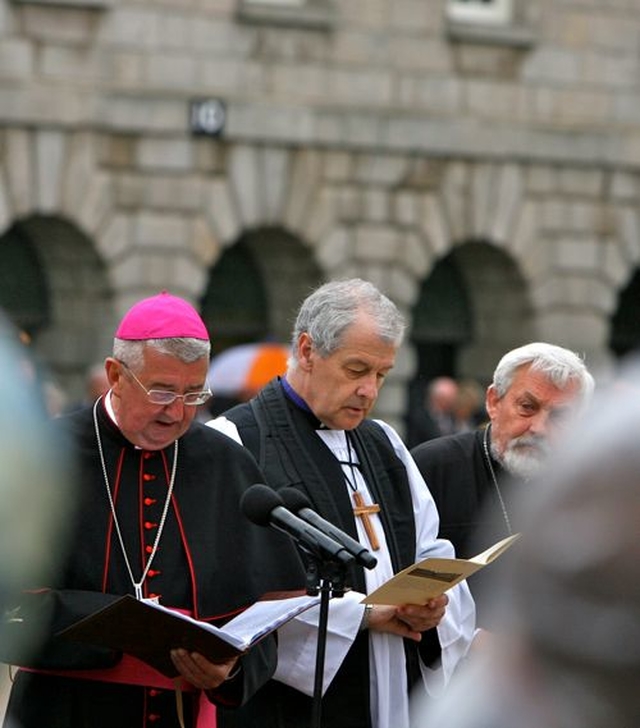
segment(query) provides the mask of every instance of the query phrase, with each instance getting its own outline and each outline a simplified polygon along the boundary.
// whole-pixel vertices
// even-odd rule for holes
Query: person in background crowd
[[[424,402],[423,407],[416,410],[410,418],[407,441],[409,447],[431,439],[456,432],[456,419],[455,410],[458,394],[458,385],[455,379],[447,376],[440,376],[433,379],[428,383],[424,396]]]
[[[241,513],[239,504],[245,489],[264,478],[250,454],[228,438],[194,420],[196,408],[211,395],[206,386],[210,344],[206,328],[192,305],[165,292],[136,303],[123,318],[114,337],[113,354],[105,363],[110,390],[88,407],[55,420],[52,425],[67,437],[65,451],[78,464],[77,493],[68,506],[70,539],[59,573],[19,598],[13,630],[40,629],[46,641],[35,653],[18,656],[20,666],[9,699],[6,724],[29,728],[58,725],[67,728],[189,728],[214,725],[213,704],[241,705],[271,676],[276,664],[276,637],[269,636],[240,658],[214,663],[177,645],[170,657],[180,677],[176,683],[139,660],[103,647],[68,642],[57,636],[58,631],[127,594],[140,598],[157,598],[166,607],[185,611],[200,620],[222,623],[269,592],[292,589],[302,577],[295,547],[287,536],[252,525]]]
[[[416,703],[411,726],[417,728],[445,725],[449,728],[606,728],[637,726],[640,709],[638,678],[640,671],[640,540],[637,533],[640,520],[640,382],[637,360],[626,373],[626,380],[607,391],[598,392],[592,406],[574,429],[565,435],[531,485],[518,496],[518,510],[523,513],[522,536],[501,587],[492,595],[495,608],[503,613],[503,634],[494,639],[489,650],[466,663],[440,702]]]
[[[439,691],[466,654],[474,634],[474,607],[466,583],[456,586],[445,595],[418,605],[364,607],[360,600],[398,571],[427,556],[453,556],[450,543],[437,539],[438,519],[433,500],[399,435],[386,422],[368,419],[386,377],[393,367],[405,326],[397,307],[371,283],[358,279],[326,283],[310,294],[300,306],[292,337],[292,353],[285,377],[272,380],[251,402],[237,406],[211,424],[242,440],[263,467],[268,483],[275,490],[294,487],[305,493],[315,510],[371,550],[379,563],[370,571],[357,564],[349,568],[348,583],[353,589],[331,603],[322,714],[325,725],[335,728],[396,728],[407,725],[410,690]],[[243,709],[221,716],[221,725],[248,728],[302,728],[311,725],[317,622],[303,616],[279,630],[278,668],[274,679],[267,683]]]
[[[451,540],[459,557],[468,558],[495,542],[518,531],[511,504],[514,496],[543,466],[556,441],[573,417],[588,401],[594,389],[594,381],[583,360],[570,350],[546,342],[535,342],[512,350],[502,357],[495,370],[492,383],[486,391],[486,408],[490,422],[484,428],[426,442],[412,449],[411,453],[435,500],[440,517],[440,536]],[[479,596],[478,587],[482,580],[491,578],[493,567],[469,579],[477,600]],[[479,603],[479,624],[483,624],[487,616]]]
[[[484,422],[486,421],[486,412],[484,404],[484,391],[481,385],[474,379],[465,378],[459,381],[457,394],[453,408],[454,418],[454,423],[451,432],[442,434],[453,434],[461,432],[466,432],[474,430]]]

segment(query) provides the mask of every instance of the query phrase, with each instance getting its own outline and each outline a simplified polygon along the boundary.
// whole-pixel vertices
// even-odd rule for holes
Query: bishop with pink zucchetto
[[[42,635],[43,641],[34,652],[0,657],[19,666],[11,692],[5,725],[31,728],[56,725],[68,728],[215,728],[217,706],[234,707],[243,703],[271,677],[276,665],[276,640],[270,635],[244,655],[215,664],[178,642],[165,655],[169,669],[160,672],[142,660],[119,650],[58,638],[57,632],[128,594],[138,599],[157,599],[164,606],[214,624],[223,623],[269,592],[291,591],[305,580],[292,541],[285,535],[253,525],[240,513],[240,499],[248,487],[265,479],[251,455],[232,440],[195,420],[196,410],[212,396],[207,385],[210,345],[205,324],[192,304],[165,291],[132,305],[116,329],[112,354],[105,363],[110,389],[90,406],[54,421],[68,439],[68,452],[77,466],[76,502],[70,510],[64,563],[52,583],[33,584],[15,610],[25,616],[14,627]],[[160,635],[132,631],[133,641],[155,647]]]

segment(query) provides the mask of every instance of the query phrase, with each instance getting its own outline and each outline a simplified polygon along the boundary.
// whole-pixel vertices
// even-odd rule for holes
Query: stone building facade
[[[0,0],[0,304],[33,335],[34,347],[72,396],[79,396],[85,367],[108,354],[115,321],[134,300],[165,288],[198,304],[207,318],[216,347],[251,338],[287,338],[294,309],[312,284],[354,274],[373,280],[398,303],[409,321],[408,336],[376,411],[402,428],[409,382],[444,372],[486,381],[504,350],[533,339],[547,339],[582,352],[596,373],[610,371],[616,357],[637,343],[640,177],[640,0],[495,0],[504,15],[486,20],[453,6],[493,5],[491,0],[173,0]]]

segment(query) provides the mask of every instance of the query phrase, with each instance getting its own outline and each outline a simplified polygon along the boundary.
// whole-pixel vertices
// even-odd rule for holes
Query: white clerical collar
[[[114,424],[119,428],[113,407],[112,400],[113,391],[110,388],[104,396],[105,406],[107,413]]]

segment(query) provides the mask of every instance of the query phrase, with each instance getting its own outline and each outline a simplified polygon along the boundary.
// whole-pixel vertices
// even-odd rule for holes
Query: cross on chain
[[[369,516],[372,514],[380,512],[380,506],[377,504],[365,505],[361,492],[355,491],[353,497],[355,507],[353,511],[355,516],[361,518],[370,545],[373,550],[379,550],[380,546],[373,525]]]

